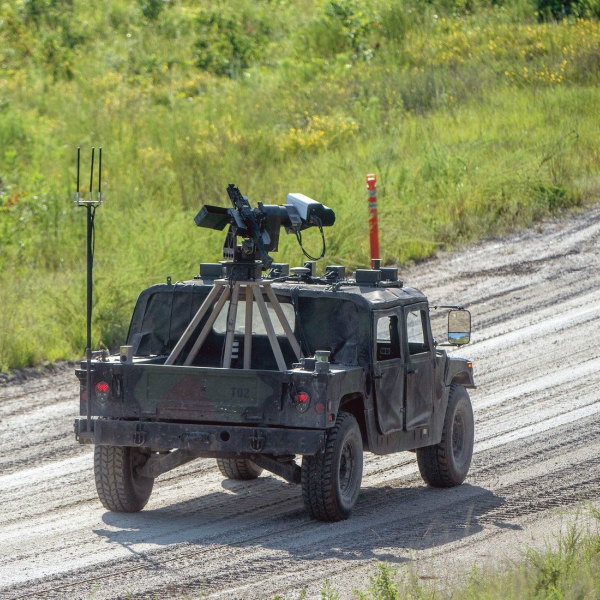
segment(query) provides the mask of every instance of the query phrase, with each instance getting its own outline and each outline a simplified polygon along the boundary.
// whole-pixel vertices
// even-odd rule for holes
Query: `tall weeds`
[[[591,7],[563,20],[540,20],[537,6],[522,0],[488,3],[481,1],[368,0],[226,1],[217,6],[181,0],[95,3],[61,0],[6,0],[0,7],[0,279],[3,285],[0,318],[11,325],[0,333],[0,368],[12,368],[77,355],[82,349],[84,214],[73,207],[75,146],[104,145],[106,205],[97,213],[95,342],[112,346],[122,341],[133,302],[143,286],[165,278],[184,279],[196,274],[198,262],[219,260],[222,236],[194,228],[192,218],[204,202],[226,204],[224,189],[233,180],[252,201],[283,202],[289,191],[300,191],[333,207],[337,214],[337,225],[327,234],[329,262],[363,266],[368,260],[364,174],[376,171],[379,183],[382,258],[387,265],[428,257],[438,249],[532,224],[536,220],[596,199],[599,190],[597,96],[600,26]],[[284,239],[279,260],[298,263],[303,259],[293,239]],[[307,233],[307,245],[319,246],[318,234]]]
[[[366,591],[356,591],[359,600],[540,600],[596,599],[600,588],[600,537],[598,533],[598,510],[591,508],[594,518],[591,523],[583,525],[583,515],[572,524],[565,525],[555,539],[548,539],[542,550],[526,549],[521,560],[505,566],[503,570],[475,569],[464,584],[456,583],[445,589],[423,584],[416,573],[410,569],[395,568],[385,563],[379,565],[372,573]]]

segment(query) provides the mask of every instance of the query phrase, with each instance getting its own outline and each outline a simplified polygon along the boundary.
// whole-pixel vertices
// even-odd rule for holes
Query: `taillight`
[[[308,408],[310,404],[310,395],[305,391],[299,391],[293,398],[293,402],[296,408],[300,413],[304,413]]]
[[[110,391],[110,386],[105,382],[99,382],[96,386],[96,397],[99,402],[102,403],[107,402]]]

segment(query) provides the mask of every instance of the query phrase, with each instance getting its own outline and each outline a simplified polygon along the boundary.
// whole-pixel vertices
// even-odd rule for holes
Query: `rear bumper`
[[[326,432],[322,430],[312,430],[219,425],[189,424],[162,422],[147,422],[95,419],[91,421],[92,431],[88,432],[86,418],[77,418],[74,423],[75,435],[79,442],[100,445],[143,447],[159,450],[181,449],[196,452],[200,456],[226,456],[230,454],[255,454],[259,453],[279,455],[290,454],[313,455],[324,449]]]

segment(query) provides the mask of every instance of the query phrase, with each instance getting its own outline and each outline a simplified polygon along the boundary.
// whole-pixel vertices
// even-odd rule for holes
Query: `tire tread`
[[[96,488],[100,501],[105,508],[114,512],[139,512],[146,504],[151,493],[152,485],[146,497],[138,497],[133,490],[128,478],[128,473],[130,457],[127,453],[132,451],[127,447],[96,445],[94,452],[94,469]]]
[[[241,458],[241,459],[218,458],[216,459],[219,470],[223,476],[233,480],[252,480],[259,477],[263,470],[248,459]]]
[[[334,486],[333,460],[335,447],[343,426],[349,420],[356,421],[352,414],[345,412],[340,412],[333,428],[328,432],[325,450],[313,456],[303,456],[302,463],[301,480],[303,501],[306,509],[312,518],[321,521],[339,521],[348,517],[348,515],[339,511],[336,501]]]
[[[449,396],[448,407],[445,418],[441,441],[437,444],[417,449],[417,458],[419,470],[424,481],[429,485],[433,487],[444,488],[453,487],[459,485],[452,476],[449,460],[449,453],[452,452],[451,446],[453,441],[447,439],[447,435],[449,428],[447,421],[451,412],[449,409],[455,401],[456,395],[461,393],[464,388],[456,384],[452,384]]]

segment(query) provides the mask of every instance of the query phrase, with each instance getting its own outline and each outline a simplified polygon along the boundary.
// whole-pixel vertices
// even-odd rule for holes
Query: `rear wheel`
[[[258,478],[264,470],[248,459],[239,459],[217,458],[217,465],[222,475],[230,479],[237,480],[250,480]]]
[[[472,407],[468,393],[465,388],[459,385],[452,385],[451,389],[440,443],[435,445],[417,449],[417,457],[419,469],[423,480],[428,484],[434,487],[452,487],[461,484],[466,478],[471,462],[474,443],[474,421]]]
[[[138,475],[137,470],[143,466],[148,459],[148,455],[141,452],[139,448],[119,446],[112,446],[96,445],[94,451],[94,469],[96,486],[99,499],[105,508],[114,512],[138,512],[147,504],[153,488],[154,478],[145,477]]]
[[[363,447],[360,429],[354,416],[346,412],[340,412],[334,426],[328,433],[325,450],[314,456],[304,456],[302,460],[301,480],[304,505],[311,517],[323,521],[339,521],[348,518],[357,500],[360,490],[363,467]]]

